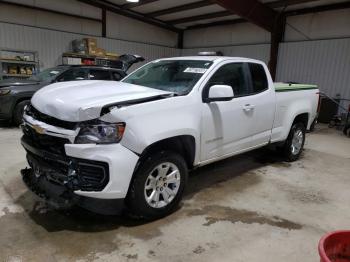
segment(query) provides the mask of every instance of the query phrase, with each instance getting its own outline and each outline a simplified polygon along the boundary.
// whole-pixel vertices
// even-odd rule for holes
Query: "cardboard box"
[[[23,75],[27,74],[26,68],[22,66],[21,65],[19,73]]]
[[[106,56],[115,57],[116,58],[120,56],[116,53],[108,52],[105,53]]]
[[[18,73],[17,68],[17,66],[9,66],[8,69],[8,74],[17,74]]]
[[[97,40],[94,38],[86,38],[83,40],[85,40],[87,47],[88,54],[92,55],[96,55],[97,44]]]
[[[96,56],[105,56],[106,55],[106,51],[104,49],[100,48],[96,48]]]
[[[89,49],[88,54],[90,55],[94,55],[95,56],[97,52],[96,49]]]
[[[31,67],[26,67],[26,74],[28,75],[32,75],[33,73],[33,71]]]
[[[87,38],[83,39],[85,40],[88,47],[95,47],[96,49],[97,45],[97,39],[93,38]]]

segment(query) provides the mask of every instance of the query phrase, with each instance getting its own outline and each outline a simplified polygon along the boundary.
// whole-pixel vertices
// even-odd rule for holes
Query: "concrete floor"
[[[276,154],[265,149],[256,151],[201,168],[191,174],[188,189],[182,205],[175,213],[164,219],[150,223],[140,223],[123,218],[99,216],[77,209],[66,212],[58,212],[49,209],[24,187],[18,171],[26,165],[24,153],[19,144],[20,131],[15,128],[0,128],[0,261],[187,261],[318,261],[317,243],[321,236],[327,231],[349,228],[350,214],[349,200],[350,196],[350,139],[345,137],[339,132],[322,127],[307,137],[306,149],[301,160],[293,163],[282,162]]]

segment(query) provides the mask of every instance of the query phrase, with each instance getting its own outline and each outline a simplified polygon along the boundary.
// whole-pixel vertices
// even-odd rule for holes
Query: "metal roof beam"
[[[199,8],[215,4],[213,1],[209,0],[203,0],[201,1],[195,2],[178,6],[172,7],[173,8],[163,9],[161,10],[148,13],[147,14],[147,15],[152,17],[156,17],[168,14],[180,12],[190,10]]]
[[[139,2],[131,3],[129,3],[121,5],[121,8],[124,9],[129,9],[133,8],[147,4],[152,3],[160,0],[139,0]]]
[[[132,18],[139,21],[143,22],[163,28],[178,33],[183,30],[181,30],[166,22],[158,19],[145,16],[145,15],[135,11],[124,9],[122,9],[120,5],[117,5],[112,3],[108,1],[100,0],[78,0],[78,1],[100,8],[104,8],[108,11],[121,15]]]
[[[329,11],[345,9],[350,8],[350,2],[340,2],[342,3],[338,3],[326,5],[317,6],[308,8],[293,10],[285,12],[286,15],[289,16],[299,15],[313,13]]]
[[[199,24],[187,27],[186,30],[195,29],[205,28],[209,27],[218,26],[229,25],[241,23],[248,22],[244,19],[239,18],[237,19],[233,19],[229,20],[219,21],[214,22],[205,24]]]
[[[282,0],[278,1],[266,3],[266,5],[270,7],[271,8],[277,8],[289,6],[294,5],[307,3],[321,1],[319,0]]]
[[[217,4],[218,4],[228,10],[233,14],[236,14],[252,23],[253,23],[261,27],[270,32],[274,31],[274,25],[278,18],[278,12],[256,0],[215,0]]]
[[[178,19],[170,20],[166,21],[167,23],[175,25],[175,24],[179,24],[191,22],[208,19],[223,17],[228,16],[233,14],[229,11],[221,11],[219,12],[211,13],[200,15],[188,17]]]

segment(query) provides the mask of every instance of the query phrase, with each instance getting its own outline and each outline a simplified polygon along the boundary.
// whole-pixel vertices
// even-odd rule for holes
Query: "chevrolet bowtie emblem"
[[[32,126],[35,131],[39,134],[44,134],[45,133],[45,129],[38,125],[34,125]]]

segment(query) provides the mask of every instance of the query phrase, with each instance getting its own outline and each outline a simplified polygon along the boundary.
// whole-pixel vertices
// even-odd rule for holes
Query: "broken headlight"
[[[103,144],[118,143],[122,138],[125,128],[125,123],[110,123],[104,122],[98,121],[100,122],[94,122],[81,124],[79,133],[75,141],[76,144],[92,144],[90,143],[99,144]]]

